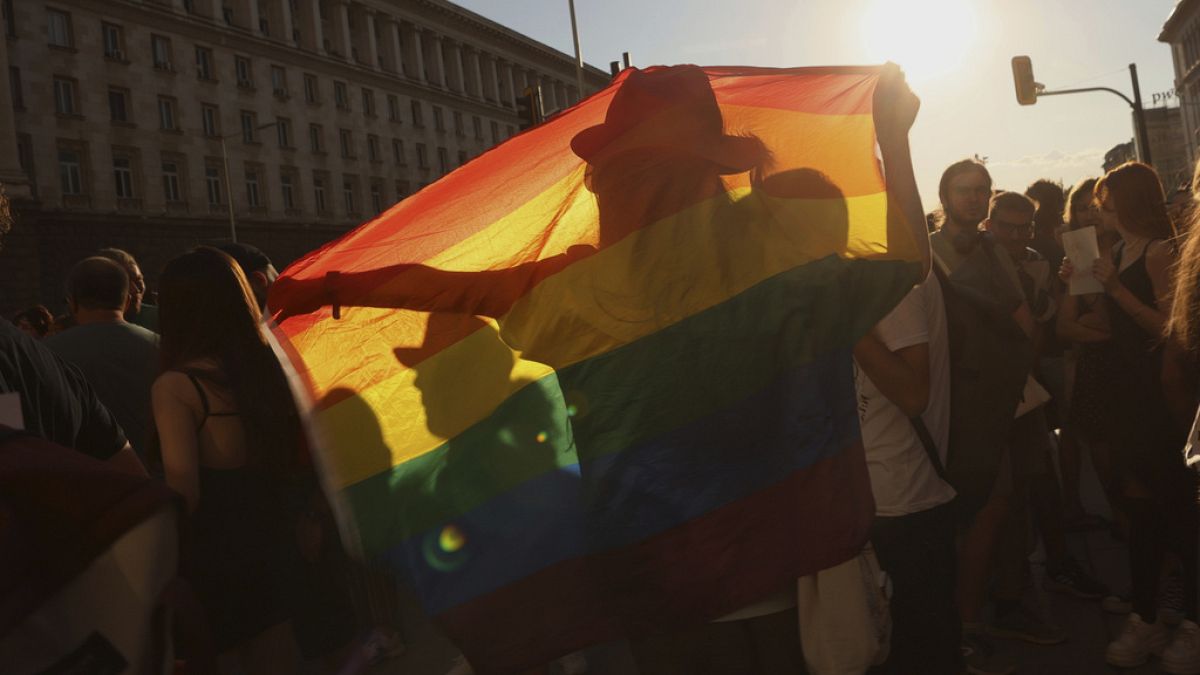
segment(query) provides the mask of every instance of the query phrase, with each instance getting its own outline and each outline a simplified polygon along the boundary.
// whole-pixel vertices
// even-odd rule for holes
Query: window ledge
[[[125,120],[112,120],[111,122],[114,127],[126,128],[133,129],[137,128],[136,123]]]
[[[69,120],[84,120],[84,115],[77,113],[56,113],[56,117],[60,119]]]
[[[52,43],[46,43],[51,50],[74,54],[78,53],[78,49],[73,46],[69,46],[59,45]]]
[[[178,128],[174,128],[170,129],[159,129],[163,133],[175,135],[183,135],[183,130]]]
[[[137,211],[142,209],[142,199],[130,197],[129,198],[117,197],[117,209],[123,211]]]

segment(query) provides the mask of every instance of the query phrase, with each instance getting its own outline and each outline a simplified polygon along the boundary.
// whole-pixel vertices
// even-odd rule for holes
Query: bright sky
[[[1104,152],[1133,138],[1130,108],[1112,94],[1096,93],[1044,98],[1032,107],[1018,106],[1013,91],[1010,58],[1021,53],[1032,57],[1036,79],[1050,89],[1107,86],[1132,95],[1127,65],[1136,62],[1145,106],[1151,107],[1153,94],[1174,88],[1170,48],[1156,39],[1176,0],[736,0],[732,2],[705,2],[701,0],[575,0],[584,60],[604,70],[626,50],[637,66],[668,64],[795,66],[877,63],[890,59],[900,64],[924,105],[912,133],[914,164],[927,211],[937,205],[936,186],[943,167],[956,160],[976,153],[987,158],[998,188],[1022,189],[1036,178],[1047,177],[1069,184],[1100,173]],[[461,5],[567,53],[573,53],[567,0],[455,0]]]

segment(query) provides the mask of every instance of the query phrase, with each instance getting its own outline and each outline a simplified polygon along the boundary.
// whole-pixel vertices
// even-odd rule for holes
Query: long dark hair
[[[163,270],[159,282],[160,365],[162,372],[185,369],[187,364],[202,359],[216,360],[217,369],[203,373],[211,382],[230,391],[247,436],[248,464],[276,472],[287,471],[296,459],[301,440],[298,414],[283,371],[264,335],[259,310],[244,274],[230,256],[214,248],[199,247],[170,261]]]
[[[1167,212],[1164,192],[1157,171],[1149,165],[1138,162],[1127,162],[1111,170],[1094,185],[1095,202],[1102,203],[1110,196],[1121,225],[1134,234],[1153,239],[1169,239],[1175,236],[1175,228]]]

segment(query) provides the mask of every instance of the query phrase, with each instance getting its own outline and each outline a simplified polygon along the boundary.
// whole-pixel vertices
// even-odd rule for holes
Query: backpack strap
[[[918,416],[909,419],[925,450],[929,460],[939,478],[945,482],[949,483],[946,476],[945,468],[940,458],[936,444],[932,436],[922,418]]]

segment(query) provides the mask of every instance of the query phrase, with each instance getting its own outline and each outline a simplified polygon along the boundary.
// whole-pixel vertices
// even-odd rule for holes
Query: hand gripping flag
[[[890,215],[871,109],[881,68],[760,69],[678,67],[625,70],[607,89],[489,151],[359,228],[290,266],[271,293],[279,338],[311,393],[319,458],[347,545],[394,568],[479,672],[512,673],[601,640],[650,634],[723,616],[859,552],[874,508],[858,430],[851,365],[851,346],[911,288],[920,265],[912,230]]]

